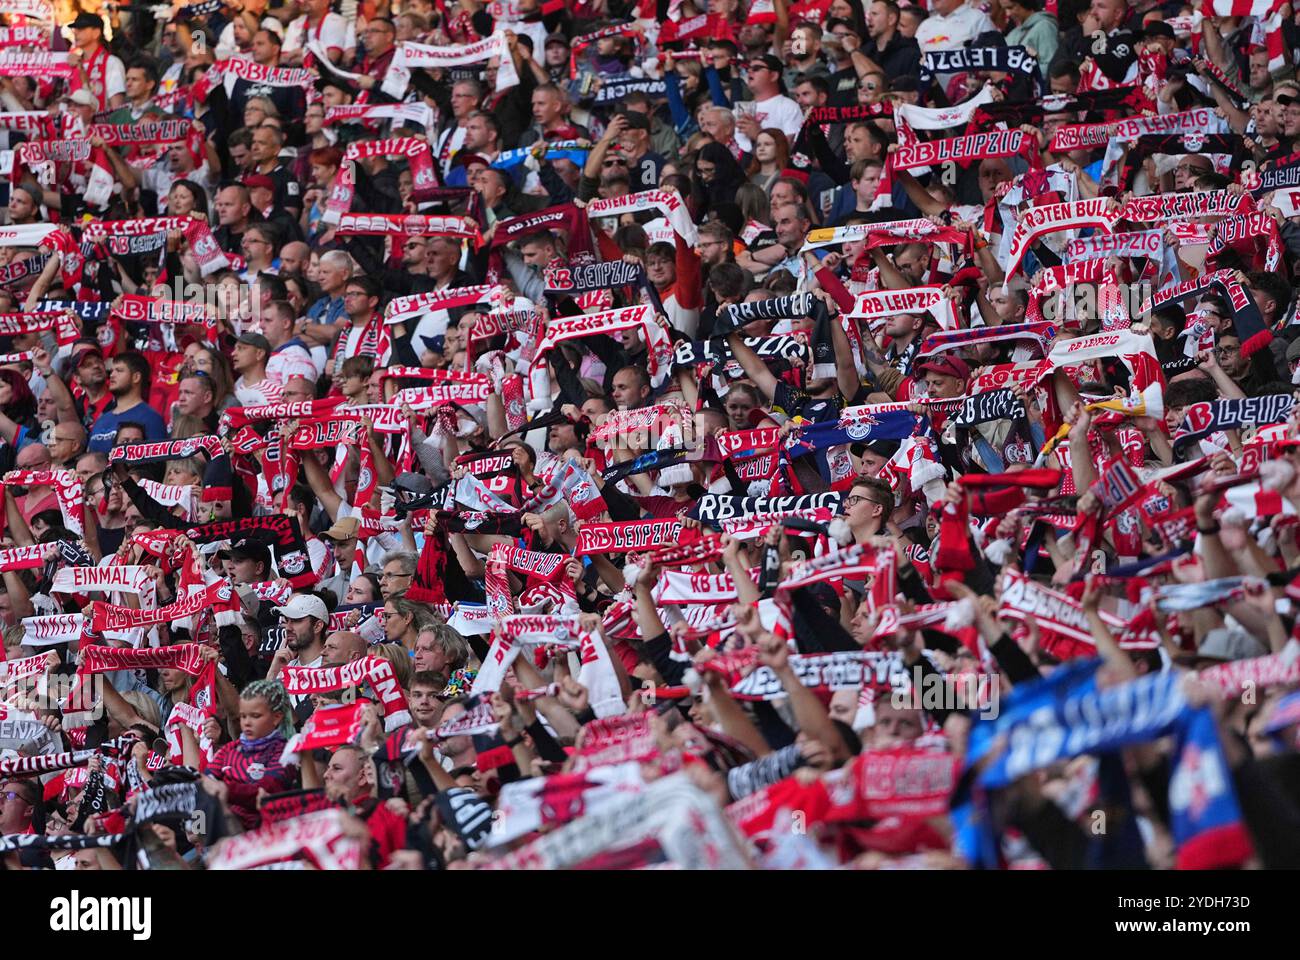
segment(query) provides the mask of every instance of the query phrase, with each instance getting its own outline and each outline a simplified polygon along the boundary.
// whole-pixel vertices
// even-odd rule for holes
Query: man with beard
[[[191,417],[202,422],[208,434],[216,433],[218,416],[215,410],[215,398],[211,378],[205,375],[190,375],[182,378],[178,385],[177,398],[175,409],[176,415]]]
[[[146,440],[152,443],[167,438],[167,428],[160,414],[147,404],[143,398],[149,390],[151,373],[148,361],[140,354],[131,350],[114,358],[111,373],[108,378],[108,390],[114,399],[96,420],[91,428],[88,449],[92,452],[107,452],[113,447],[119,424],[127,420],[144,426]]]
[[[406,822],[403,816],[389,807],[387,802],[380,800],[375,766],[362,748],[353,744],[344,744],[333,752],[322,778],[325,792],[329,799],[346,805],[365,821],[372,838],[369,854],[375,869],[385,869],[392,853],[403,848],[406,842]]]
[[[272,609],[282,617],[285,634],[284,643],[276,652],[267,675],[267,679],[276,679],[284,666],[305,667],[321,666],[326,633],[328,629],[329,614],[325,604],[319,597],[300,593],[292,596],[287,604]],[[290,694],[290,699],[295,708],[295,714],[300,703],[307,702],[307,713],[310,713],[310,699],[305,695]]]

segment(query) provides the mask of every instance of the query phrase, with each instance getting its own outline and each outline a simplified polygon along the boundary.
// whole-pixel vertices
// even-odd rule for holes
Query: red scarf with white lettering
[[[383,657],[367,656],[340,666],[318,667],[286,666],[279,676],[289,694],[302,695],[333,692],[369,683],[378,696],[385,713],[385,729],[389,731],[410,722],[409,711],[391,664]]]

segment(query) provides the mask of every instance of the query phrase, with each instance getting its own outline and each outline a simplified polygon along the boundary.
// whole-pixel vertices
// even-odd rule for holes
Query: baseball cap
[[[82,344],[74,347],[72,358],[72,365],[73,369],[77,369],[84,362],[85,358],[92,355],[104,360],[103,350],[97,345],[93,344]]]
[[[947,356],[940,356],[919,365],[915,368],[918,372],[928,370],[947,376],[955,377],[964,381],[970,377],[970,369],[965,362],[955,357]]]
[[[236,343],[250,345],[258,349],[264,350],[269,354],[272,349],[270,342],[264,335],[252,332],[247,332],[240,335],[237,339]]]
[[[264,174],[256,173],[251,173],[243,176],[242,181],[243,185],[248,189],[259,188],[274,190],[275,186],[274,182],[271,177]]]
[[[552,33],[547,36],[545,40],[544,46],[548,47],[552,45],[558,45],[566,47],[570,46],[570,41],[565,35],[558,33]]]
[[[321,534],[321,538],[332,541],[347,540],[355,536],[359,525],[357,517],[342,517],[337,520],[326,530]]]
[[[487,167],[491,167],[491,162],[480,154],[465,152],[457,153],[452,165],[461,166],[467,166],[472,163],[476,163]]]
[[[769,69],[779,74],[783,75],[785,67],[781,60],[773,54],[766,54],[761,56],[749,58],[749,63],[754,64],[761,63]]]
[[[302,594],[294,594],[287,604],[272,608],[276,612],[286,618],[295,620],[313,617],[328,624],[329,614],[325,604],[319,597]]]
[[[266,562],[269,566],[271,562],[270,545],[263,540],[252,537],[246,537],[234,543],[230,549],[230,555],[233,560],[249,559]]]
[[[104,31],[104,23],[100,16],[87,12],[81,12],[77,16],[68,26],[74,30],[79,29],[95,28]]]
[[[99,104],[97,98],[88,90],[84,89],[80,89],[70,94],[68,98],[71,102],[78,105],[98,108]]]
[[[628,110],[624,110],[621,114],[625,119],[628,129],[650,130],[650,121],[647,115],[638,111]]]
[[[869,452],[887,459],[893,457],[898,451],[901,445],[901,441],[881,439],[863,443],[856,443],[851,445],[850,452],[859,457],[865,452]]]
[[[393,482],[393,488],[419,496],[427,495],[433,488],[432,482],[425,475],[407,472],[400,475]]]

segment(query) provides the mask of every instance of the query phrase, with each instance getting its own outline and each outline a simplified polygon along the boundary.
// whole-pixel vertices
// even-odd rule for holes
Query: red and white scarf
[[[47,471],[15,470],[5,474],[2,481],[5,486],[53,487],[64,525],[68,530],[79,537],[84,535],[84,491],[80,480],[74,471]]]
[[[83,643],[79,649],[78,673],[90,674],[139,669],[176,669],[192,676],[199,676],[205,662],[202,655],[203,648],[197,643],[183,643],[165,647],[132,649]]]
[[[228,581],[220,581],[172,604],[155,610],[140,610],[118,606],[100,601],[92,602],[90,610],[90,629],[97,633],[158,625],[189,617],[210,610],[218,615],[236,613],[241,609],[238,595]]]
[[[208,855],[208,868],[216,870],[247,870],[301,858],[319,870],[358,870],[362,865],[363,846],[350,831],[346,813],[340,810],[322,810],[299,817],[267,823],[257,830],[225,838]]]
[[[279,676],[289,694],[296,695],[333,692],[369,683],[378,696],[385,713],[385,730],[391,731],[410,722],[409,711],[391,664],[382,657],[366,656],[340,666],[322,667],[285,667]]]
[[[1113,201],[1108,198],[1089,199],[1031,207],[1021,215],[1011,239],[1005,270],[1008,276],[1018,270],[1024,255],[1032,244],[1040,237],[1050,233],[1091,227],[1109,233],[1120,217],[1113,207]]]

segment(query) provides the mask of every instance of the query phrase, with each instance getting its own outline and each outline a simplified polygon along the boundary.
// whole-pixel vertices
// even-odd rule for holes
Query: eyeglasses
[[[0,794],[0,798],[6,802],[20,799],[25,803],[32,804],[32,801],[28,800],[26,796],[20,792],[16,791],[6,791]]]
[[[363,291],[346,291],[344,294],[344,298],[354,297],[365,297],[369,295]]]
[[[382,572],[379,577],[381,581],[399,578],[412,578],[415,574]]]
[[[878,502],[868,497],[857,495],[851,495],[843,500],[843,505],[849,507],[854,506],[858,503],[865,502],[878,504]]]

